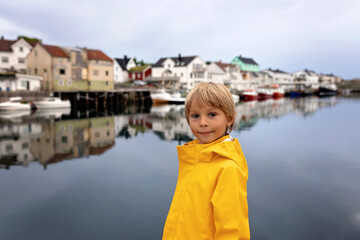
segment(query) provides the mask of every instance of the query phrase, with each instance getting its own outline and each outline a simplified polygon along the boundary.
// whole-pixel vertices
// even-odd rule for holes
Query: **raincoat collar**
[[[239,166],[240,164],[242,153],[240,145],[237,139],[233,138],[228,135],[220,138],[213,142],[206,144],[199,144],[197,139],[180,146],[177,146],[179,162],[184,162],[188,163],[193,164],[204,162],[209,162],[214,160],[218,157],[221,157],[235,161]]]

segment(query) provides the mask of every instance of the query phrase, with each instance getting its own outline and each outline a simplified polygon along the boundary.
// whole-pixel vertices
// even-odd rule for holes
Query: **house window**
[[[107,77],[109,75],[109,71],[106,71],[105,74]]]
[[[72,81],[70,79],[67,81],[67,85],[70,86],[71,86]]]
[[[99,132],[95,132],[95,137],[98,138],[100,137],[100,133]]]
[[[44,71],[45,74],[47,71],[47,69],[45,67],[43,71]]]
[[[31,68],[28,68],[28,74],[31,74]]]
[[[34,73],[36,76],[37,72],[37,68],[34,69]]]
[[[67,143],[67,136],[62,136],[61,140],[63,144],[64,143]]]
[[[107,81],[104,83],[107,85],[109,85],[109,82]]]
[[[21,45],[19,48],[20,53],[21,52],[23,52],[23,47]]]
[[[9,58],[7,57],[2,57],[2,62],[4,63],[8,63],[9,62]]]
[[[5,147],[6,152],[12,152],[13,150],[13,146],[11,144],[7,144]]]
[[[25,59],[23,58],[18,58],[18,63],[21,64],[25,63]]]
[[[26,143],[22,143],[22,149],[27,149],[28,147],[28,143],[24,142]]]
[[[62,79],[58,80],[58,82],[59,86],[63,86],[64,85],[64,81]]]
[[[65,75],[65,69],[59,69],[59,74],[61,75]]]
[[[93,74],[94,76],[98,76],[99,72],[98,70],[93,70]]]
[[[141,73],[137,73],[137,78],[141,78]]]
[[[169,63],[168,66],[169,69],[171,67]]]

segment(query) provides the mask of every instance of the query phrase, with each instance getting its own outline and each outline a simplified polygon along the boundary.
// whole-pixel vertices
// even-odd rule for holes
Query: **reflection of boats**
[[[281,98],[285,96],[285,92],[283,88],[282,88],[278,85],[272,85],[271,87],[273,91],[273,97],[276,98]]]
[[[56,97],[50,97],[46,98],[42,98],[44,99],[40,101],[34,101],[34,103],[38,109],[45,109],[62,108],[70,108],[71,106],[71,104],[69,100],[61,100],[60,98]]]
[[[168,93],[165,89],[161,89],[156,92],[152,93],[151,92],[151,97],[154,104],[172,103],[177,104],[181,104],[185,102],[185,98],[181,97],[181,93],[177,92],[176,92],[172,94]]]
[[[317,92],[318,95],[321,96],[334,96],[338,95],[338,93],[337,88],[335,84],[327,84],[329,85],[325,85],[320,87],[319,88]]]
[[[243,95],[244,101],[250,101],[257,100],[258,98],[258,93],[253,89],[248,89],[243,91]]]
[[[70,115],[71,111],[71,108],[66,108],[52,109],[48,108],[50,109],[38,109],[33,115],[33,116],[49,118],[61,118],[62,115]]]
[[[21,119],[22,117],[31,115],[33,112],[34,111],[24,110],[19,110],[17,111],[0,111],[0,119],[8,119],[12,121],[13,122],[17,122],[17,121],[21,122]]]
[[[258,91],[259,99],[260,100],[264,100],[270,98],[272,98],[273,94],[273,90],[268,88],[258,88],[257,93]]]
[[[32,110],[36,109],[35,105],[31,102],[24,102],[22,98],[23,97],[12,97],[6,102],[0,103],[0,110],[5,111],[17,111],[28,110]]]
[[[304,91],[299,89],[293,89],[295,90],[291,90],[290,93],[290,97],[293,98],[301,97],[303,95]]]

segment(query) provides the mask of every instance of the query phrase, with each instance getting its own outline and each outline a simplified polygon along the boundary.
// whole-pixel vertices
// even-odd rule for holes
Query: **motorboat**
[[[250,101],[257,100],[259,96],[257,92],[253,89],[248,89],[244,90],[242,95],[245,102],[246,101]]]
[[[35,110],[36,108],[35,104],[32,102],[27,102],[22,99],[22,97],[12,97],[6,102],[0,103],[0,110],[3,111],[26,111]]]
[[[320,86],[317,92],[317,93],[320,97],[325,96],[334,96],[338,95],[338,93],[337,88],[335,84],[328,84],[326,85]]]
[[[268,99],[273,97],[273,93],[274,91],[272,89],[268,88],[261,87],[263,88],[258,88],[257,91],[259,96],[259,100],[263,100]]]
[[[183,97],[181,97],[181,93],[177,92],[171,94],[169,93],[164,89],[161,89],[156,92],[152,93],[151,94],[151,98],[154,104],[164,104],[168,103],[173,104],[182,104],[185,102],[185,98]]]
[[[235,104],[239,102],[240,100],[240,99],[239,95],[233,94],[232,93],[233,100]]]
[[[273,98],[281,98],[285,96],[285,92],[283,88],[282,88],[278,85],[272,85],[271,88],[273,91]]]
[[[34,101],[35,106],[39,109],[46,109],[63,108],[71,108],[71,104],[69,100],[61,100],[60,98],[56,97],[48,97],[43,99],[39,101]]]

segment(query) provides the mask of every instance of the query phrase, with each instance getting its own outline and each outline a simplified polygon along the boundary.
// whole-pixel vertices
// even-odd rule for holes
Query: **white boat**
[[[239,95],[233,94],[232,93],[233,100],[235,104],[239,102],[240,100],[240,99]]]
[[[12,97],[6,102],[0,103],[0,110],[3,111],[22,111],[26,110],[30,111],[31,110],[35,110],[36,108],[33,102],[27,102],[23,101],[22,97]]]
[[[172,94],[168,93],[165,89],[160,89],[159,91],[152,93],[151,94],[151,98],[154,104],[158,104],[171,103],[180,104],[185,102],[185,98],[181,97],[181,94],[177,92],[176,92]]]
[[[71,108],[71,104],[69,100],[61,100],[60,98],[56,97],[49,97],[47,98],[43,98],[43,100],[39,101],[34,101],[35,106],[39,109],[45,109],[62,108]]]

